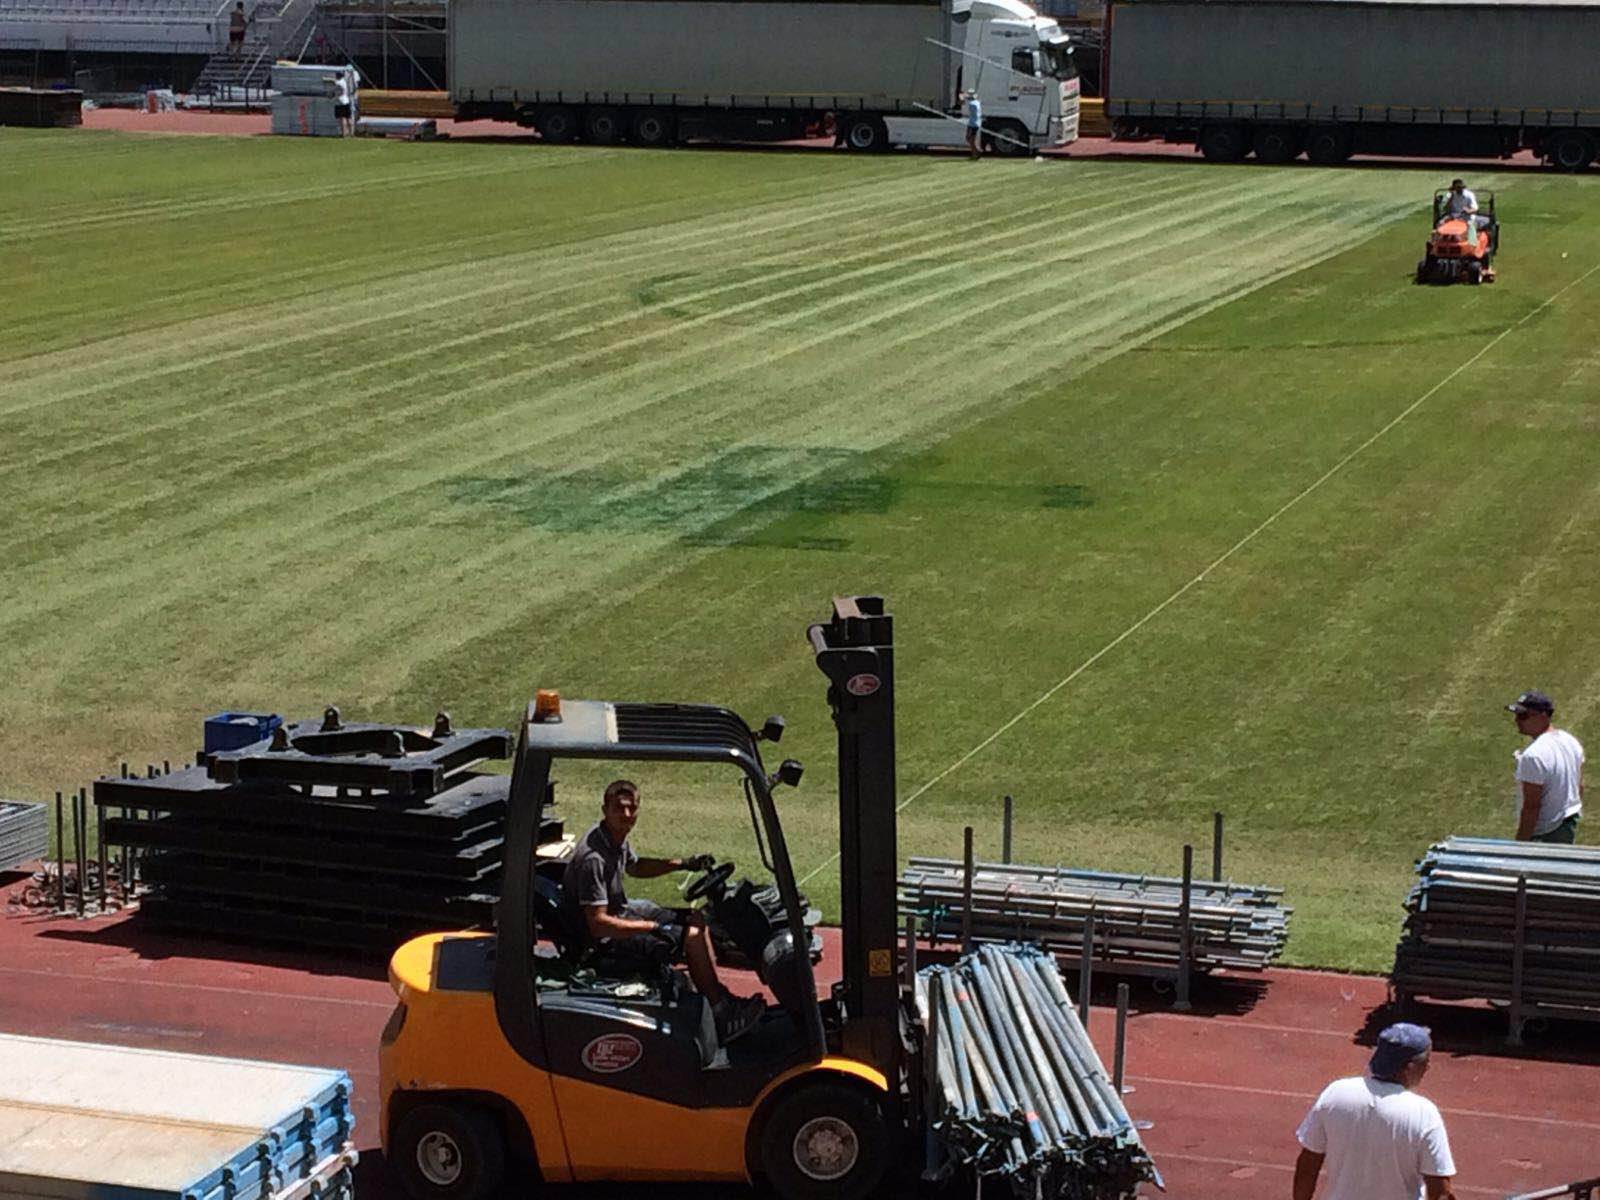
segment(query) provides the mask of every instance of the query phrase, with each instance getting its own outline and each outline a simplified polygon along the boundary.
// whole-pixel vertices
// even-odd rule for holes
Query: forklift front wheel
[[[415,1200],[483,1200],[497,1192],[505,1167],[505,1142],[494,1118],[480,1109],[454,1105],[426,1104],[410,1110],[397,1125],[392,1149],[394,1166],[407,1193]]]
[[[877,1192],[889,1165],[889,1133],[880,1106],[856,1087],[829,1083],[800,1088],[779,1101],[765,1123],[761,1141],[761,1164],[768,1183],[782,1200],[859,1200]]]

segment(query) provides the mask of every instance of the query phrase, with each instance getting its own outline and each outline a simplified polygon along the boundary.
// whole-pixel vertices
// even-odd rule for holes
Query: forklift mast
[[[893,1078],[900,1052],[900,997],[896,966],[898,853],[897,848],[894,707],[894,664],[892,622],[881,596],[836,597],[830,621],[809,626],[808,635],[819,668],[829,679],[828,699],[838,735],[840,887],[843,950],[841,998],[846,1013],[841,1048],[846,1054],[877,1065]]]

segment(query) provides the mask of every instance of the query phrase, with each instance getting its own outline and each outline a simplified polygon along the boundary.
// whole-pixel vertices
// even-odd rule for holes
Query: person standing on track
[[[970,158],[976,160],[981,156],[982,114],[981,103],[975,92],[967,91],[962,94],[964,116],[966,127],[966,140]]]
[[[1516,840],[1573,844],[1582,808],[1582,769],[1585,757],[1582,745],[1572,734],[1553,726],[1554,703],[1543,691],[1527,690],[1505,708],[1513,714],[1519,733],[1533,740],[1526,749],[1516,752],[1517,814]]]
[[[1336,1080],[1324,1089],[1297,1130],[1300,1152],[1293,1179],[1293,1200],[1312,1200],[1325,1164],[1329,1182],[1320,1200],[1455,1200],[1452,1184],[1455,1167],[1442,1117],[1434,1104],[1414,1091],[1428,1069],[1432,1040],[1426,1027],[1400,1022],[1382,1030],[1365,1075]]]

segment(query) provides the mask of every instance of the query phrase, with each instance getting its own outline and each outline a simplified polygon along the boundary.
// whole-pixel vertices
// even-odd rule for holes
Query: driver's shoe
[[[766,1009],[765,1002],[758,996],[738,998],[729,993],[725,998],[713,1005],[712,1012],[720,1042],[725,1045],[744,1035],[758,1024]]]

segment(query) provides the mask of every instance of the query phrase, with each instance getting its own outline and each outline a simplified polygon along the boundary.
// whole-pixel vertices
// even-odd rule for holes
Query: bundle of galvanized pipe
[[[1096,968],[1146,973],[1177,970],[1183,933],[1183,881],[1177,878],[988,862],[975,864],[972,885],[972,933],[975,941],[1036,941],[1059,955],[1081,957],[1086,916],[1094,916],[1093,960]],[[1281,904],[1282,888],[1193,879],[1188,908],[1191,971],[1204,972],[1220,968],[1259,970],[1273,963],[1285,946],[1290,908]],[[961,937],[965,902],[963,863],[956,860],[914,856],[898,881],[901,918],[915,917],[935,940]]]
[[[1418,879],[1405,903],[1408,913],[1391,980],[1399,993],[1445,999],[1515,1000],[1542,1009],[1600,1016],[1600,848],[1453,836],[1431,847],[1417,865]],[[1513,997],[1520,879],[1523,887],[1521,996]]]
[[[962,1167],[1007,1180],[1019,1196],[1074,1200],[1117,1200],[1133,1196],[1140,1182],[1161,1180],[1071,1003],[1054,960],[1034,947],[986,945],[951,966],[935,966],[919,971],[916,990],[919,1013],[930,1040],[926,1117],[945,1155],[944,1171]]]
[[[18,801],[0,800],[0,872],[9,871],[28,863],[44,858],[48,850],[48,833],[46,809],[44,805]]]

